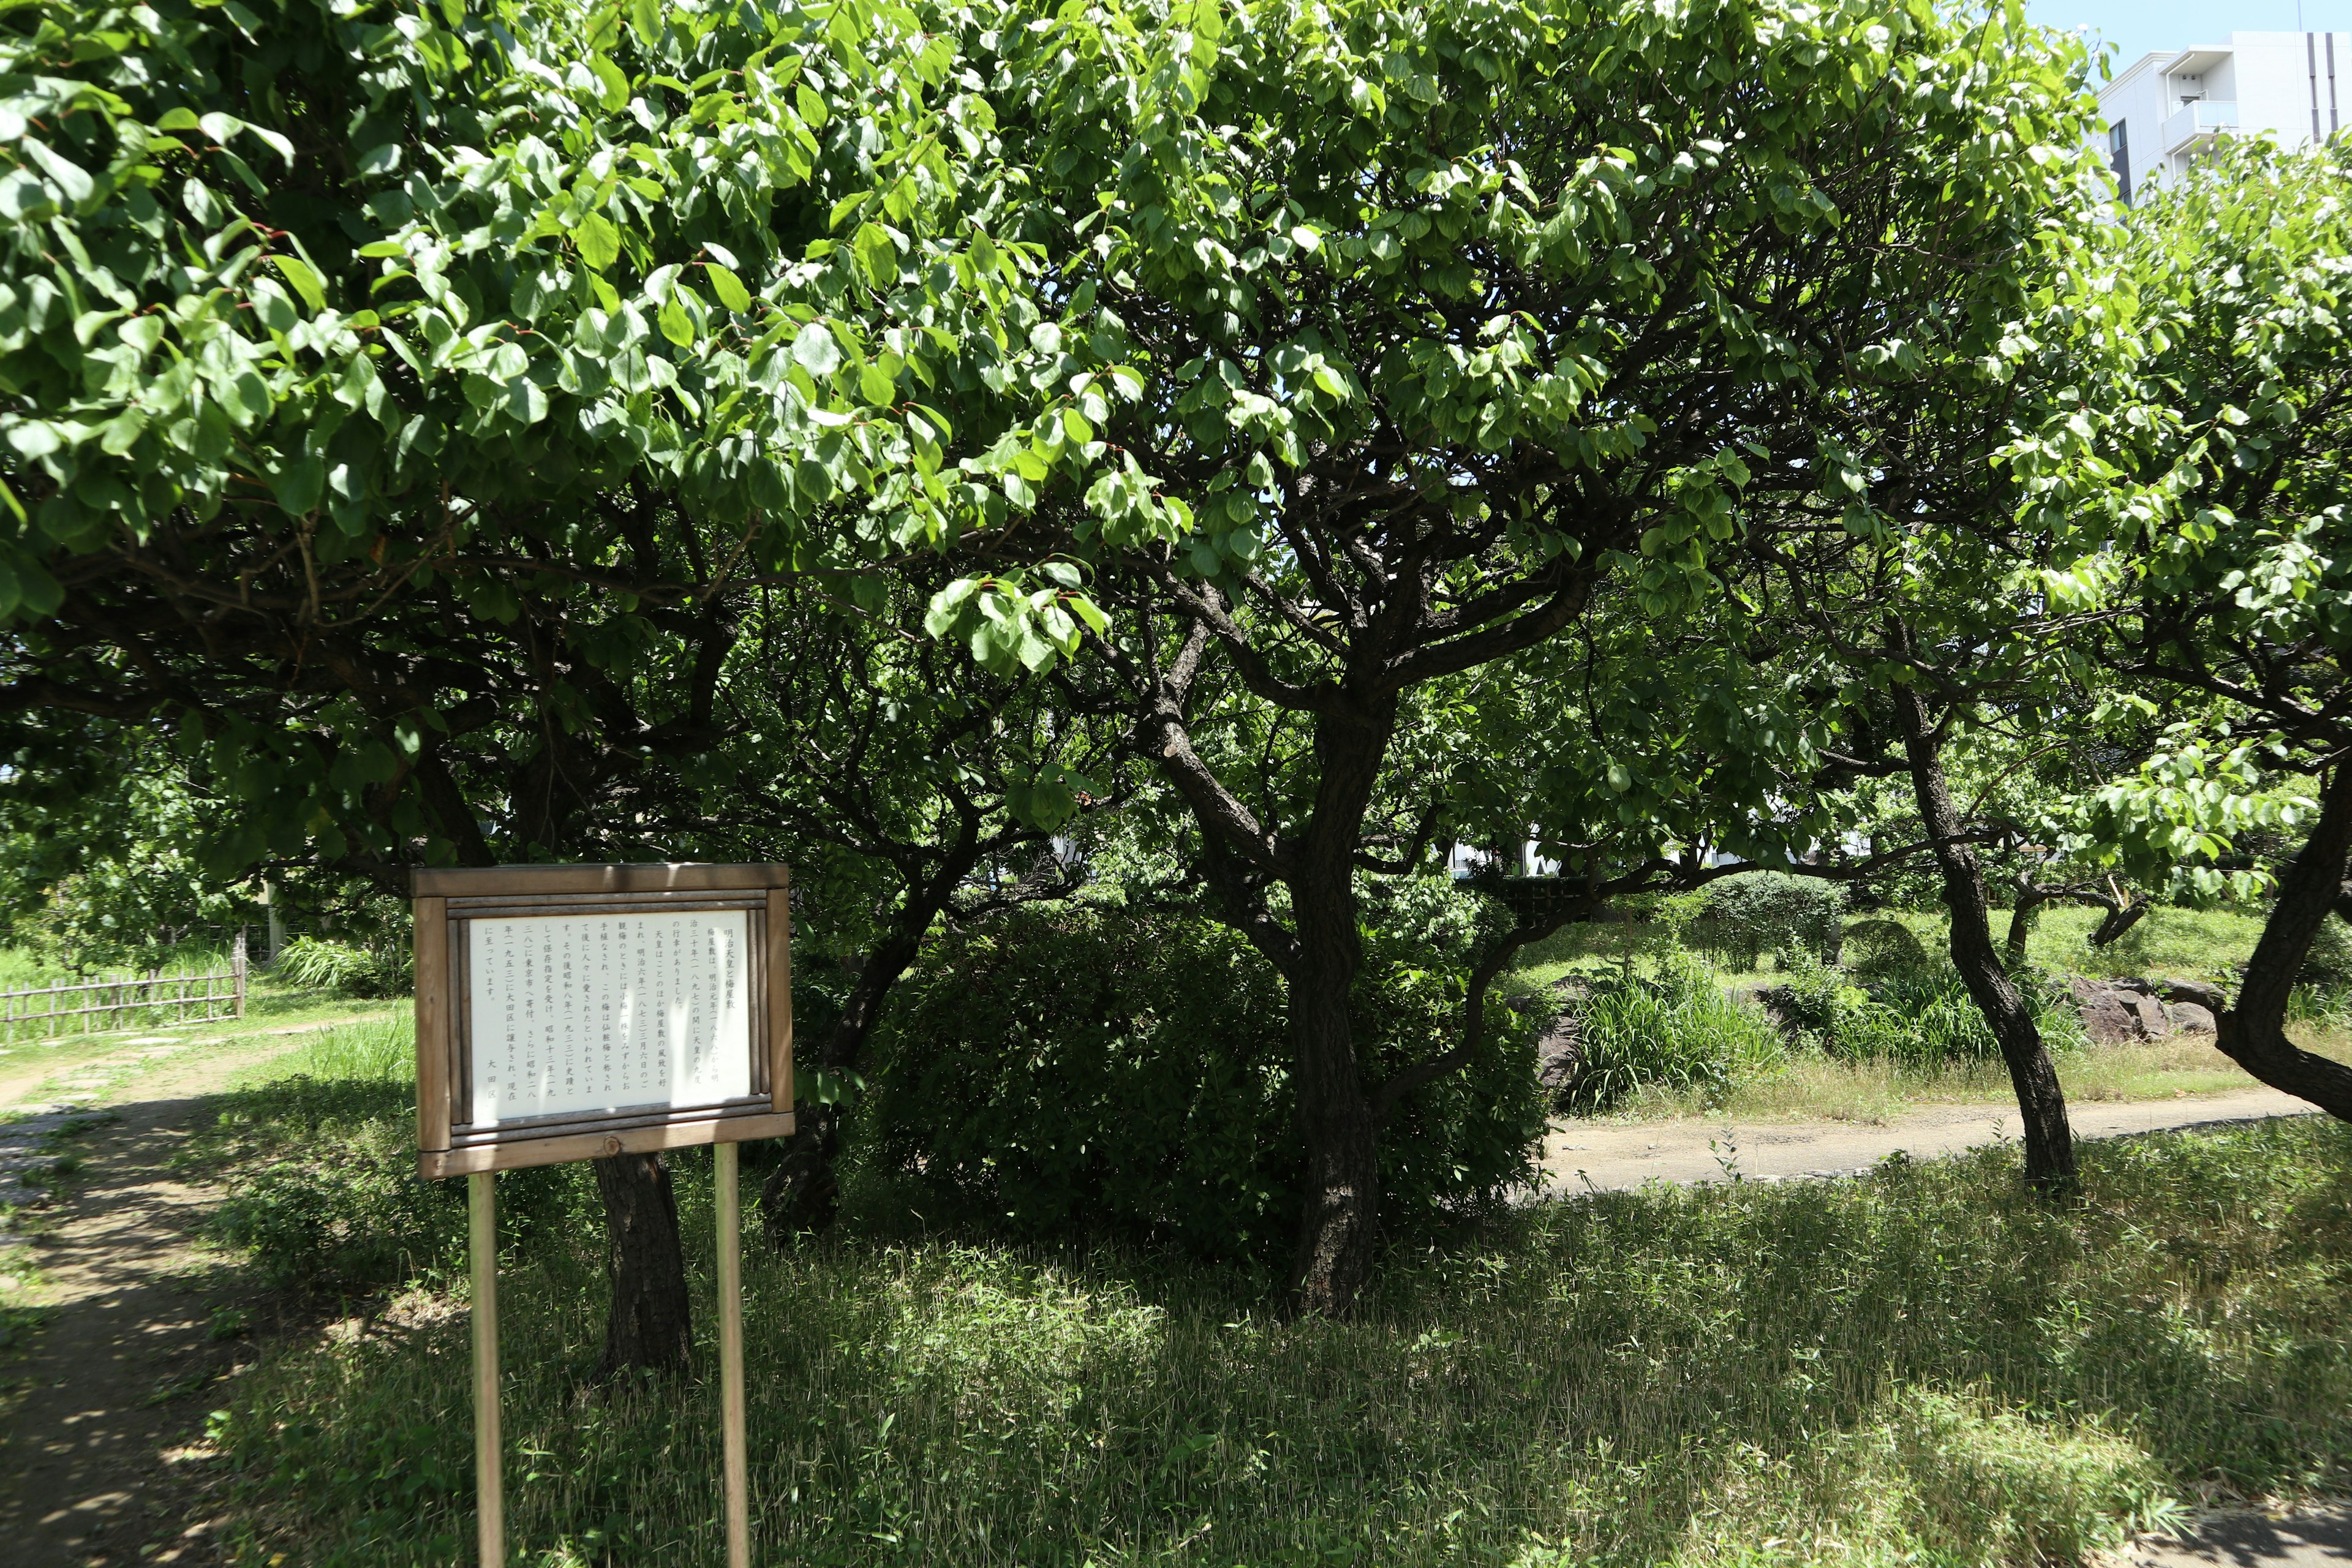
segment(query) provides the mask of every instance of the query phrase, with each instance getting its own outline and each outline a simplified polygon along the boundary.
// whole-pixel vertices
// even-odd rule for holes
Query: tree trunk
[[[2108,906],[2099,924],[2088,939],[2089,944],[2095,948],[2106,946],[2123,936],[2145,916],[2149,907],[2147,900],[2143,898],[2137,901],[2128,904],[2118,903]]]
[[[1300,1224],[1290,1282],[1294,1303],[1302,1311],[1338,1317],[1349,1311],[1370,1275],[1378,1233],[1380,1190],[1375,1118],[1354,1048],[1350,993],[1360,962],[1352,887],[1294,887],[1294,910],[1300,951],[1297,970],[1289,978],[1290,1030],[1295,1052],[1297,1121],[1307,1160]]]
[[[2047,900],[2031,895],[2021,889],[2011,912],[2005,942],[2005,966],[2013,974],[2026,963],[2029,939],[2035,915]]]
[[[600,1382],[639,1370],[667,1376],[687,1371],[691,1342],[689,1308],[673,1186],[666,1164],[655,1154],[621,1154],[593,1161],[606,1214],[611,1294],[604,1353],[596,1374]]]
[[[1291,886],[1297,954],[1287,977],[1298,1125],[1307,1163],[1300,1223],[1290,1282],[1293,1302],[1299,1310],[1330,1316],[1347,1314],[1370,1276],[1378,1238],[1380,1196],[1377,1119],[1353,1042],[1352,988],[1362,963],[1353,874],[1362,822],[1394,722],[1393,704],[1371,713],[1326,713],[1318,719],[1316,742],[1318,767],[1316,809],[1298,842]]]
[[[2248,965],[2234,1007],[2216,1008],[2219,1047],[2263,1082],[2306,1100],[2339,1119],[2352,1120],[2352,1068],[2298,1048],[2286,1037],[2283,1026],[2290,996],[2314,936],[2341,897],[2347,854],[2352,854],[2352,764],[2338,761],[2324,795],[2322,814],[2302,852],[2281,878],[2278,897]]]
[[[2076,1165],[2063,1090],[2040,1034],[2014,982],[2004,968],[1993,942],[1981,865],[1973,847],[1958,841],[1960,831],[1936,738],[1916,689],[1902,687],[1894,693],[1915,791],[1945,886],[1945,900],[1950,913],[1950,954],[1972,996],[1990,1026],[2009,1069],[2021,1115],[2028,1184],[2044,1191],[2069,1188],[2076,1178]]]
[[[771,1245],[783,1247],[799,1236],[827,1230],[836,1218],[839,1184],[835,1171],[845,1107],[837,1103],[799,1105],[795,1131],[783,1143],[782,1157],[763,1184],[761,1200],[763,1232]],[[890,989],[919,954],[921,938],[938,910],[938,904],[908,897],[916,907],[903,910],[897,927],[867,957],[845,1005],[814,1065],[835,1075],[855,1070]]]

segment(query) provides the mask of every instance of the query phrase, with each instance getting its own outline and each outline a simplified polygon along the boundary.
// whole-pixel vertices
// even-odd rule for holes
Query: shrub
[[[1024,1237],[1108,1235],[1167,1243],[1202,1256],[1264,1257],[1287,1246],[1296,1225],[1301,1165],[1295,1129],[1285,1002],[1276,973],[1236,933],[1196,917],[1096,906],[1023,910],[936,940],[909,976],[878,1040],[877,1086],[868,1111],[875,1156]],[[1442,1214],[1492,1204],[1525,1177],[1544,1121],[1532,1062],[1538,1012],[1523,994],[1504,996],[1486,1048],[1467,1071],[1429,1086],[1402,1110],[1382,1141],[1383,1202],[1391,1229],[1408,1234]],[[1381,1074],[1447,1047],[1458,1025],[1462,987],[1450,957],[1466,950],[1481,914],[1478,901],[1440,883],[1370,900],[1357,1012],[1363,1060]]]
[[[400,995],[413,987],[413,960],[404,943],[395,948],[364,948],[339,942],[305,936],[289,941],[274,960],[271,973],[296,986],[359,998]]]
[[[1842,955],[1848,967],[1862,974],[1899,973],[1916,969],[1929,963],[1929,955],[1916,935],[1901,922],[1889,917],[1858,921],[1844,929]]]
[[[1755,969],[1766,952],[1789,955],[1806,951],[1828,963],[1838,960],[1843,936],[1842,900],[1838,890],[1821,880],[1774,872],[1753,872],[1727,878],[1708,887],[1705,913],[1695,933],[1706,946],[1727,954],[1742,969]]]
[[[1783,1015],[1805,1042],[1841,1060],[1885,1058],[1911,1061],[1938,1059],[1934,1047],[1928,1045],[1917,1020],[1877,1000],[1848,980],[1844,973],[1803,954],[1791,967],[1788,979],[1769,994]]]
[[[1890,1058],[1919,1067],[1998,1058],[1998,1043],[1958,973],[1949,963],[1927,960],[1883,974],[1867,989],[1853,984],[1844,972],[1801,956],[1791,967],[1788,979],[1769,993],[1770,999],[1802,1042],[1839,1059]],[[2066,1050],[2086,1043],[2078,1016],[2040,973],[2029,971],[2015,977],[2048,1047]]]
[[[1641,1088],[1724,1092],[1738,1076],[1777,1066],[1785,1053],[1780,1035],[1760,1013],[1729,999],[1704,962],[1687,953],[1672,955],[1662,963],[1657,980],[1619,976],[1599,982],[1577,1008],[1582,1059],[1568,1097],[1570,1109],[1585,1113],[1605,1110]]]

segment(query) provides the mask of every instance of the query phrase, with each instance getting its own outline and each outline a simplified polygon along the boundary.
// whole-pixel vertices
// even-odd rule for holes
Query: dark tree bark
[[[2119,939],[2137,924],[2147,913],[2149,906],[2146,898],[2128,904],[2119,902],[2106,905],[2106,911],[2088,940],[2092,947],[2104,947]]]
[[[839,1184],[835,1173],[844,1109],[839,1103],[796,1106],[796,1131],[782,1143],[781,1158],[763,1184],[761,1199],[763,1232],[771,1244],[782,1247],[799,1236],[827,1230],[836,1217]],[[832,1074],[855,1071],[890,989],[919,954],[922,936],[940,910],[937,904],[911,897],[891,933],[867,955],[842,1014],[819,1051],[814,1066]]]
[[[2305,1099],[2339,1119],[2352,1120],[2352,1068],[2303,1050],[2287,1038],[2283,1026],[2293,988],[2318,928],[2341,900],[2347,855],[2352,855],[2352,765],[2338,760],[2324,794],[2322,814],[2302,852],[2281,877],[2277,899],[2249,963],[2234,1006],[2215,1006],[2218,1047],[2262,1082]],[[2202,998],[2211,1005],[2221,999],[2208,991]]]
[[[2016,900],[2012,907],[2005,943],[2005,964],[2012,973],[2025,965],[2031,931],[2035,914],[2047,903],[2053,900],[2051,896],[2027,883],[2021,877]]]
[[[1298,1124],[1307,1165],[1307,1188],[1290,1279],[1293,1303],[1302,1311],[1338,1316],[1349,1310],[1370,1275],[1379,1237],[1381,1187],[1377,1150],[1378,1121],[1356,1048],[1351,994],[1362,963],[1354,874],[1365,819],[1395,722],[1396,703],[1377,700],[1367,713],[1339,706],[1318,717],[1315,738],[1319,768],[1314,816],[1299,837],[1291,885],[1295,926],[1287,978]]]
[[[638,1370],[662,1375],[682,1374],[689,1365],[691,1340],[689,1307],[673,1187],[667,1167],[655,1154],[623,1154],[593,1160],[598,1187],[606,1209],[611,1299],[604,1352],[596,1374],[600,1382]]]
[[[2035,1024],[1994,947],[1981,865],[1974,846],[1964,842],[1941,758],[1939,741],[1916,689],[1898,686],[1894,696],[1917,801],[1945,887],[1945,900],[1950,913],[1950,953],[1973,998],[1990,1024],[2010,1072],[2021,1115],[2028,1184],[2042,1191],[2062,1190],[2075,1182],[2076,1166],[2063,1089]]]

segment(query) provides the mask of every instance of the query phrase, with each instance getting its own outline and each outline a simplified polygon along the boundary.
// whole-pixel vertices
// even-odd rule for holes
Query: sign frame
[[[543,1165],[596,1157],[791,1135],[794,1131],[788,868],[781,864],[647,864],[419,868],[411,875],[415,930],[418,1173],[428,1179]],[[704,911],[742,910],[750,934],[751,1095],[716,1105],[638,1107],[475,1126],[467,1120],[470,1077],[467,957],[471,920]]]

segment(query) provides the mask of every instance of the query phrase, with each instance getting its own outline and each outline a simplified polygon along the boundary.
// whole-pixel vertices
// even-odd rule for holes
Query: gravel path
[[[1654,1180],[1675,1184],[1722,1181],[1732,1169],[1744,1178],[1781,1180],[1853,1173],[1898,1151],[1922,1160],[2017,1138],[2021,1128],[2015,1105],[1954,1104],[1918,1110],[1883,1123],[1796,1121],[1556,1122],[1545,1142],[1542,1191],[1555,1196],[1583,1190],[1626,1190]],[[2264,1087],[2214,1096],[2149,1101],[2082,1103],[2068,1108],[2077,1140],[2286,1115],[2317,1114],[2308,1102]]]

